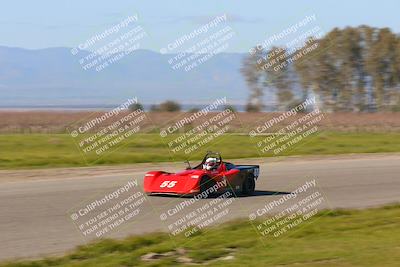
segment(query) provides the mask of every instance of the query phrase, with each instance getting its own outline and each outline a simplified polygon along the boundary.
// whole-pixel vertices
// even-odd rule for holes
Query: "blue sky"
[[[73,47],[97,33],[119,22],[130,15],[138,14],[139,22],[148,33],[148,37],[142,42],[142,48],[158,51],[168,43],[198,27],[203,21],[221,14],[227,14],[229,24],[237,33],[227,52],[244,52],[270,35],[280,31],[308,15],[316,14],[317,19],[316,24],[321,27],[324,31],[328,31],[335,27],[356,26],[363,24],[378,27],[388,27],[400,34],[399,1],[332,1],[229,1],[204,0],[200,1],[126,1],[72,0],[66,1],[44,0],[26,1],[16,0],[2,0],[2,5],[0,9],[0,45],[33,49],[52,47]]]

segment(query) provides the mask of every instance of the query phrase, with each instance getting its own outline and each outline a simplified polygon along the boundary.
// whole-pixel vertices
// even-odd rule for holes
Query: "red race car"
[[[252,195],[255,190],[255,183],[259,175],[259,165],[236,165],[228,162],[224,162],[220,154],[216,152],[208,152],[200,164],[192,168],[188,162],[189,167],[183,171],[175,173],[170,173],[162,171],[151,171],[146,173],[144,179],[144,191],[148,194],[158,194],[187,195],[191,196],[201,194],[204,198],[211,194],[221,193],[227,190],[232,190],[244,195]]]

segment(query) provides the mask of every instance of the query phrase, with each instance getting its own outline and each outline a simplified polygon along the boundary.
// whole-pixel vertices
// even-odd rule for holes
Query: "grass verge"
[[[108,239],[95,243],[79,247],[74,251],[62,257],[41,259],[42,260],[1,263],[0,267],[84,266],[189,266],[207,264],[211,266],[311,266],[397,266],[400,261],[400,205],[392,205],[387,207],[353,211],[341,210],[317,214],[318,219],[294,229],[274,240],[264,238],[264,242],[259,242],[259,236],[248,222],[238,221],[224,224],[210,229],[196,238],[196,242],[189,242],[183,237],[176,237],[173,242],[165,233],[156,233],[119,240]],[[151,252],[165,255],[156,259],[144,262],[140,257]],[[181,262],[182,255],[192,261],[190,264]],[[177,249],[177,244],[184,243],[185,247]]]
[[[168,142],[177,137],[173,135],[165,139],[161,138],[158,134],[138,134],[121,142],[117,149],[111,149],[100,156],[93,153],[85,155],[76,145],[72,137],[66,134],[14,134],[10,135],[0,135],[0,169],[36,168],[43,167],[65,167],[99,165],[126,164],[132,163],[193,160],[199,160],[207,150],[220,151],[225,158],[268,157],[274,156],[273,152],[261,153],[257,146],[257,142],[263,140],[265,136],[252,138],[245,136],[227,134],[212,141],[189,153],[185,153],[184,149],[174,153],[168,147]],[[310,136],[292,147],[278,154],[280,156],[295,155],[361,153],[392,152],[400,152],[400,133],[346,133],[324,132],[315,136]]]

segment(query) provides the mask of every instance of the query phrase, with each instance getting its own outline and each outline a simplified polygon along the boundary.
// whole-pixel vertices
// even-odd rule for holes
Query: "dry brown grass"
[[[71,125],[81,124],[95,117],[103,114],[103,112],[81,111],[77,112],[67,111],[0,111],[0,133],[66,133]],[[318,125],[324,130],[353,132],[358,131],[381,132],[396,132],[400,131],[400,113],[336,113],[334,114],[325,114],[325,119]],[[246,132],[250,129],[259,125],[275,116],[279,116],[281,113],[237,113],[237,118],[230,123],[231,129],[240,132]],[[148,130],[165,127],[184,117],[188,113],[180,112],[171,113],[167,112],[147,112],[148,119],[142,126]],[[285,124],[304,115],[299,114],[285,121]],[[122,114],[109,120],[117,120],[125,114]],[[199,124],[201,120],[193,122],[192,126]],[[214,116],[216,113],[209,113],[208,117]],[[277,129],[271,129],[272,131]]]

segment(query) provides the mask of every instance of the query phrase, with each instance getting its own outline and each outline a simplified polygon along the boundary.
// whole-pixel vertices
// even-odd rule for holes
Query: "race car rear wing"
[[[251,173],[254,175],[255,179],[257,179],[259,175],[259,165],[235,165],[235,168],[240,170],[240,172],[244,172]]]

